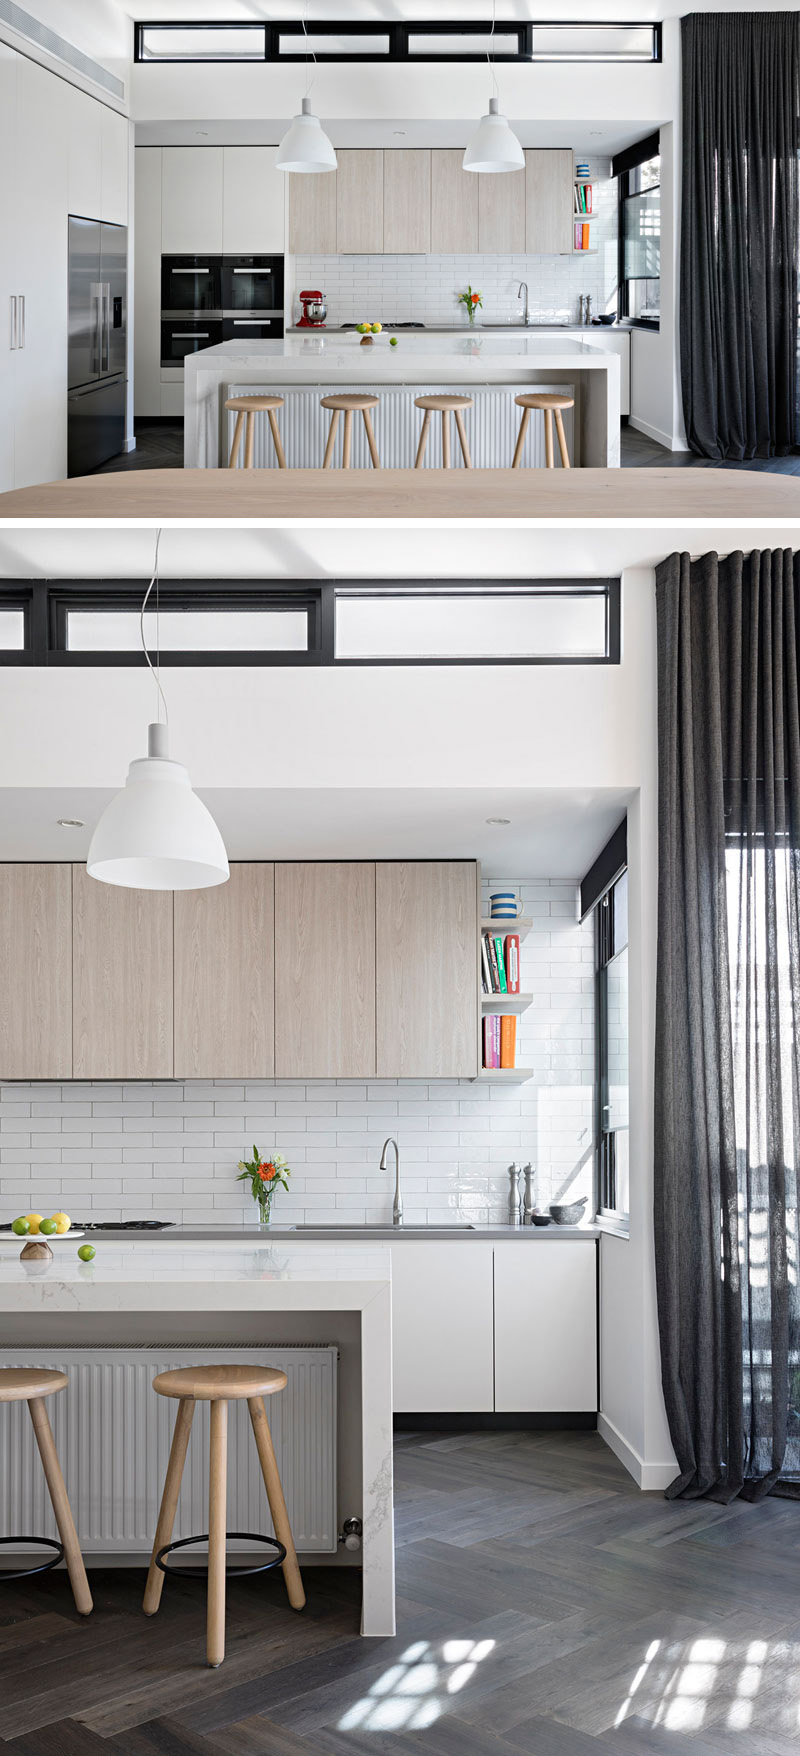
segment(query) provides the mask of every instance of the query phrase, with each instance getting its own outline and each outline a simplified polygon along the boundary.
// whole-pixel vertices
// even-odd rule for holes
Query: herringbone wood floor
[[[641,1495],[596,1434],[402,1435],[396,1445],[399,1634],[392,1640],[364,1641],[358,1635],[359,1576],[322,1569],[306,1572],[309,1606],[299,1618],[286,1608],[279,1574],[236,1582],[229,1590],[228,1657],[218,1672],[205,1669],[203,1587],[177,1578],[167,1582],[159,1616],[150,1622],[140,1614],[143,1574],[121,1571],[92,1574],[96,1609],[88,1623],[75,1616],[62,1573],[8,1586],[0,1591],[0,1738],[18,1756],[382,1756],[737,1756],[797,1756],[800,1751],[800,1504],[773,1499],[760,1506],[666,1503],[660,1495]]]

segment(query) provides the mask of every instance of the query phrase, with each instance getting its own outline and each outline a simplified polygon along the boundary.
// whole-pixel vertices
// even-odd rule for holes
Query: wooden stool
[[[519,467],[531,410],[540,410],[544,412],[546,468],[554,469],[553,416],[556,424],[562,467],[567,469],[571,467],[567,448],[561,411],[574,407],[574,399],[564,395],[548,393],[526,393],[515,396],[515,404],[522,408],[523,412],[512,463],[514,469]]]
[[[28,1405],[60,1539],[59,1543],[47,1538],[33,1537],[0,1539],[5,1546],[21,1542],[52,1548],[56,1551],[52,1559],[39,1566],[8,1572],[0,1572],[0,1582],[22,1578],[50,1570],[65,1559],[76,1607],[83,1616],[92,1612],[93,1602],[63,1477],[44,1399],[68,1386],[67,1374],[54,1370],[3,1367],[0,1371],[0,1403],[25,1401]]]
[[[230,1535],[261,1543],[276,1550],[276,1556],[261,1567],[231,1568],[231,1575],[260,1572],[281,1565],[291,1607],[301,1611],[306,1600],[263,1398],[283,1390],[288,1382],[284,1371],[234,1363],[170,1370],[156,1376],[152,1385],[157,1394],[179,1400],[178,1410],[143,1603],[145,1614],[154,1615],[159,1607],[165,1572],[196,1576],[198,1570],[167,1567],[164,1558],[171,1551],[205,1539],[191,1536],[173,1544],[171,1538],[195,1405],[199,1401],[210,1402],[210,1449],[207,1624],[207,1663],[216,1668],[224,1659],[225,1637],[227,1427],[227,1401],[246,1399],[277,1540],[238,1531]]]
[[[473,399],[467,396],[444,394],[435,394],[415,398],[415,406],[425,411],[415,462],[415,468],[421,468],[427,445],[431,413],[442,412],[442,462],[445,469],[451,468],[451,439],[449,416],[451,411],[454,416],[465,467],[472,468],[462,410],[473,407]]]
[[[228,466],[229,470],[236,468],[240,447],[243,426],[246,418],[244,458],[244,467],[251,470],[254,466],[253,462],[256,413],[267,411],[273,441],[279,467],[284,470],[287,466],[282,443],[274,410],[283,406],[284,398],[280,396],[255,394],[227,398],[225,404],[226,409],[236,411],[237,415]]]
[[[323,461],[323,469],[330,469],[340,413],[344,413],[342,469],[350,468],[352,425],[353,413],[359,410],[362,414],[373,467],[377,469],[381,467],[372,423],[371,410],[380,404],[378,396],[355,393],[344,393],[340,395],[333,394],[321,398],[321,407],[333,411]]]

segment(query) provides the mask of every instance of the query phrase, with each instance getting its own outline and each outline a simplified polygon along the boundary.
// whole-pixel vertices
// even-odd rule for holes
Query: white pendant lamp
[[[309,96],[302,98],[301,114],[294,118],[279,147],[276,161],[278,168],[286,172],[315,173],[337,170],[337,161],[335,151],[318,118],[313,114]]]
[[[488,114],[482,116],[477,129],[467,145],[462,163],[464,169],[474,172],[492,174],[524,170],[525,162],[523,149],[507,120],[500,112],[496,77],[491,55],[496,19],[496,0],[493,0],[492,22],[487,60],[492,76],[494,95],[490,97]]]
[[[209,811],[193,792],[186,768],[168,756],[168,724],[159,722],[148,727],[148,756],[131,761],[125,786],[110,802],[94,830],[87,859],[88,875],[110,885],[147,890],[193,890],[221,884],[229,878],[229,866],[221,835]],[[143,648],[166,713],[166,703],[157,670],[152,666],[144,638],[144,611],[157,574],[159,532],[156,547],[156,567],[143,603],[140,621]]]
[[[287,132],[279,146],[276,163],[282,171],[296,173],[317,173],[337,170],[337,159],[332,143],[322,127],[318,117],[312,113],[309,93],[311,88],[307,82],[306,92],[302,100],[300,115],[295,116]],[[306,21],[306,9],[304,0],[302,20],[307,56],[308,52],[308,35]],[[312,57],[316,76],[316,56],[312,49]]]

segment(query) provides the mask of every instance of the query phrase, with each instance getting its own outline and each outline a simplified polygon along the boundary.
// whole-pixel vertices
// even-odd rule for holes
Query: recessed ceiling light
[[[85,827],[85,823],[81,820],[68,818],[61,818],[57,820],[58,826],[69,829],[81,829]]]
[[[201,138],[209,138],[209,131],[205,130],[196,130],[196,137]]]
[[[405,137],[407,131],[398,129],[393,131],[393,135],[399,137]]]
[[[485,821],[490,826],[506,826],[510,824],[512,820],[502,817],[491,817]]]

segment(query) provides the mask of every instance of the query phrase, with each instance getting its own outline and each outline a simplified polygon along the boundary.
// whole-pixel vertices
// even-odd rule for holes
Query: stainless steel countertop
[[[160,1232],[94,1234],[97,1241],[118,1240],[127,1243],[144,1242],[148,1244],[219,1241],[227,1243],[278,1240],[349,1242],[374,1240],[384,1242],[508,1239],[554,1240],[567,1241],[577,1238],[596,1238],[600,1236],[599,1227],[587,1225],[576,1226],[516,1227],[508,1225],[480,1226],[445,1225],[431,1226],[407,1224],[401,1227],[348,1224],[295,1227],[275,1222],[267,1228],[254,1225],[208,1227],[174,1226]]]

